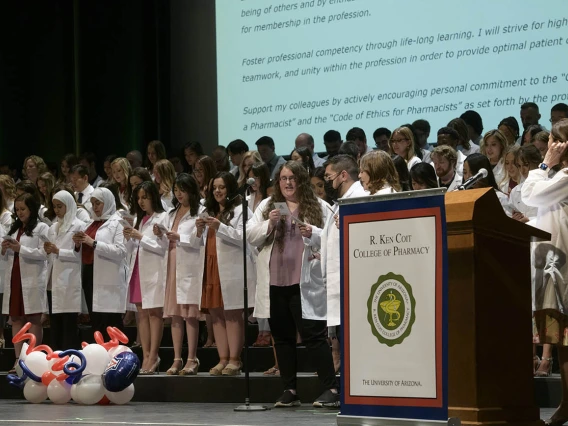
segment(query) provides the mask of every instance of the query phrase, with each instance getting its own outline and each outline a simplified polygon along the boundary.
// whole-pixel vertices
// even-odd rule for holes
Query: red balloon
[[[46,386],[48,386],[50,382],[56,378],[56,377],[51,371],[48,371],[44,372],[41,379],[43,384]]]

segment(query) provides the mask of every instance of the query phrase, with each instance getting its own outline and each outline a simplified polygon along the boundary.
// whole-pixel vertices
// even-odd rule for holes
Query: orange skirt
[[[208,229],[206,244],[204,272],[202,286],[201,310],[205,313],[209,313],[209,309],[222,308],[224,307],[218,266],[218,262],[216,244],[216,231],[211,228]]]

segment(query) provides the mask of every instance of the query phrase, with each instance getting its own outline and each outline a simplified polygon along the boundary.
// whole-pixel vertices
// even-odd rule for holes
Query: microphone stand
[[[266,406],[250,405],[250,381],[248,357],[248,294],[247,271],[247,247],[246,232],[248,216],[248,202],[245,195],[249,186],[245,184],[242,197],[243,232],[243,274],[244,318],[244,334],[245,340],[243,356],[245,375],[245,405],[240,405],[233,410],[236,412],[252,412],[265,411],[268,409]],[[233,198],[235,198],[241,194],[239,194]]]

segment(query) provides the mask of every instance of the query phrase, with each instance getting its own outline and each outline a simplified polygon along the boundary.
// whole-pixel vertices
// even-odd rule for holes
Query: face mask
[[[336,200],[338,197],[338,190],[334,188],[333,187],[333,181],[325,181],[324,186],[325,191],[328,198],[332,200]]]

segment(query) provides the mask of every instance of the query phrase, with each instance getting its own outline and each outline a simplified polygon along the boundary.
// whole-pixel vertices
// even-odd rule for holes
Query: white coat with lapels
[[[269,266],[274,243],[274,230],[269,234],[269,220],[262,217],[270,201],[270,197],[261,202],[248,224],[247,233],[247,238],[250,244],[258,248],[259,252],[256,264],[257,268],[257,283],[254,316],[258,318],[270,318],[270,271]],[[319,250],[304,244],[300,281],[300,288],[302,304],[302,318],[314,320],[325,320],[327,314],[326,289],[321,276],[321,269],[320,260],[315,255]],[[326,220],[329,212],[325,201],[318,199],[323,217],[323,224]]]
[[[233,216],[229,224],[220,223],[219,228],[216,232],[216,238],[217,258],[223,301],[224,310],[244,309],[243,284],[243,278],[244,274],[243,263],[243,253],[242,249],[243,239],[243,216],[242,205],[234,207]],[[248,296],[248,307],[254,307],[255,299],[256,278],[252,254],[247,246],[247,274]],[[208,229],[206,227],[201,238],[197,238],[197,228],[192,234],[190,238],[190,244],[197,247],[206,243]],[[252,214],[249,208],[248,212],[249,218]]]
[[[40,235],[47,237],[49,227],[44,223],[39,220],[30,237],[24,233],[20,236],[20,248],[19,257],[24,307],[24,311],[26,315],[42,313],[47,313],[48,309],[46,292],[48,267],[47,254],[44,250],[44,242]],[[8,248],[4,257],[7,262],[5,273],[5,284],[2,313],[8,315],[9,309],[11,288],[10,284],[14,257],[14,252]],[[11,234],[13,239],[17,239],[18,229]]]
[[[327,326],[336,326],[340,324],[340,239],[339,230],[335,223],[335,218],[330,211],[322,231],[317,228],[313,228],[312,236],[309,240],[316,248],[320,246],[321,254],[321,263],[322,275],[327,291]],[[362,186],[359,182],[354,182],[341,198],[344,199],[369,196],[369,194]],[[337,215],[339,211],[339,205],[335,204],[332,208]]]
[[[77,313],[81,312],[82,291],[81,268],[81,250],[75,250],[75,245],[73,239],[74,233],[82,231],[86,228],[86,224],[75,217],[68,229],[64,232],[58,233],[61,222],[55,222],[50,228],[48,232],[49,241],[53,243],[59,250],[59,254],[53,253],[49,255],[49,263],[51,267],[52,313],[56,314],[61,313]]]
[[[190,243],[190,239],[196,228],[196,222],[197,216],[191,216],[189,210],[179,221],[177,229],[180,239],[177,243],[176,252],[176,298],[177,304],[194,304],[200,306],[201,302],[203,270],[204,268],[204,245],[196,248]],[[172,229],[177,212],[175,209],[169,212],[169,222],[168,229]],[[198,214],[206,210],[201,204],[198,210]]]
[[[127,248],[130,255],[130,265],[127,283],[129,283],[133,272],[137,253],[139,257],[138,265],[143,309],[160,308],[164,306],[167,265],[167,253],[169,241],[164,233],[161,237],[154,235],[153,229],[154,225],[160,224],[167,228],[169,222],[168,213],[164,212],[159,213],[155,212],[139,229],[143,236],[141,240],[131,238],[127,243]]]
[[[115,213],[98,228],[95,238],[97,245],[94,251],[93,276],[93,311],[97,312],[112,313],[124,313],[126,308],[126,303],[128,284],[128,273],[127,254],[123,232],[123,228],[119,221],[121,217]]]

